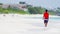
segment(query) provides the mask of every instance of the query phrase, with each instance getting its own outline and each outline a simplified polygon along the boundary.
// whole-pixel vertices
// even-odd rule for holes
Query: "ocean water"
[[[49,17],[49,20],[60,20],[60,17]],[[26,17],[29,19],[43,19],[43,17]]]
[[[49,20],[52,20],[57,21],[55,20],[60,21],[60,17],[50,17]]]

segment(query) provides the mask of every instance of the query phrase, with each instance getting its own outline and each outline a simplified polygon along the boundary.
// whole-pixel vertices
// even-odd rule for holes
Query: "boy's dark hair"
[[[47,8],[45,11],[48,12]]]

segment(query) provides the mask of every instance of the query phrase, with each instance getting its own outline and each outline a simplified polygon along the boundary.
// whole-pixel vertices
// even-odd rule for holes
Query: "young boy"
[[[44,14],[43,15],[43,16],[45,27],[47,27],[47,24],[49,19],[49,15],[48,10],[45,10]]]

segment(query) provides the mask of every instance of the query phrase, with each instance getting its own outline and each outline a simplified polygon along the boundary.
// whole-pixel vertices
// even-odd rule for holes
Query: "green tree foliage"
[[[3,5],[3,3],[0,3],[0,5]]]
[[[29,13],[34,14],[38,14],[37,10],[33,7],[28,7],[28,9]]]
[[[24,14],[29,14],[23,10],[18,9],[14,8],[11,8],[10,5],[7,9],[1,8],[0,9],[0,13],[8,14],[9,13],[13,13]]]
[[[27,4],[24,2],[19,2],[19,4]]]
[[[5,9],[1,7],[0,8],[0,13],[4,13],[8,14],[9,13],[13,13],[24,14],[43,14],[45,10],[45,8],[39,7],[34,7],[31,5],[27,5],[28,11],[29,12],[22,10],[21,10],[16,7],[12,8],[12,6],[11,8],[9,4],[9,7],[6,9]],[[48,10],[51,15],[55,15],[57,13],[53,10]],[[60,12],[60,8],[56,8],[58,9],[55,11]]]
[[[60,8],[58,7],[56,11],[59,12],[60,12]]]
[[[56,12],[53,10],[49,10],[49,14],[52,15],[56,15]]]
[[[45,9],[40,7],[34,7],[35,9],[38,13],[39,14],[40,14],[44,13]]]

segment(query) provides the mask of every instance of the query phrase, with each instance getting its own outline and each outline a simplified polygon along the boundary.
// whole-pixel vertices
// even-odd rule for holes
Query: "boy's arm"
[[[49,13],[48,15],[48,20],[49,18]]]
[[[43,20],[45,18],[43,13]]]

